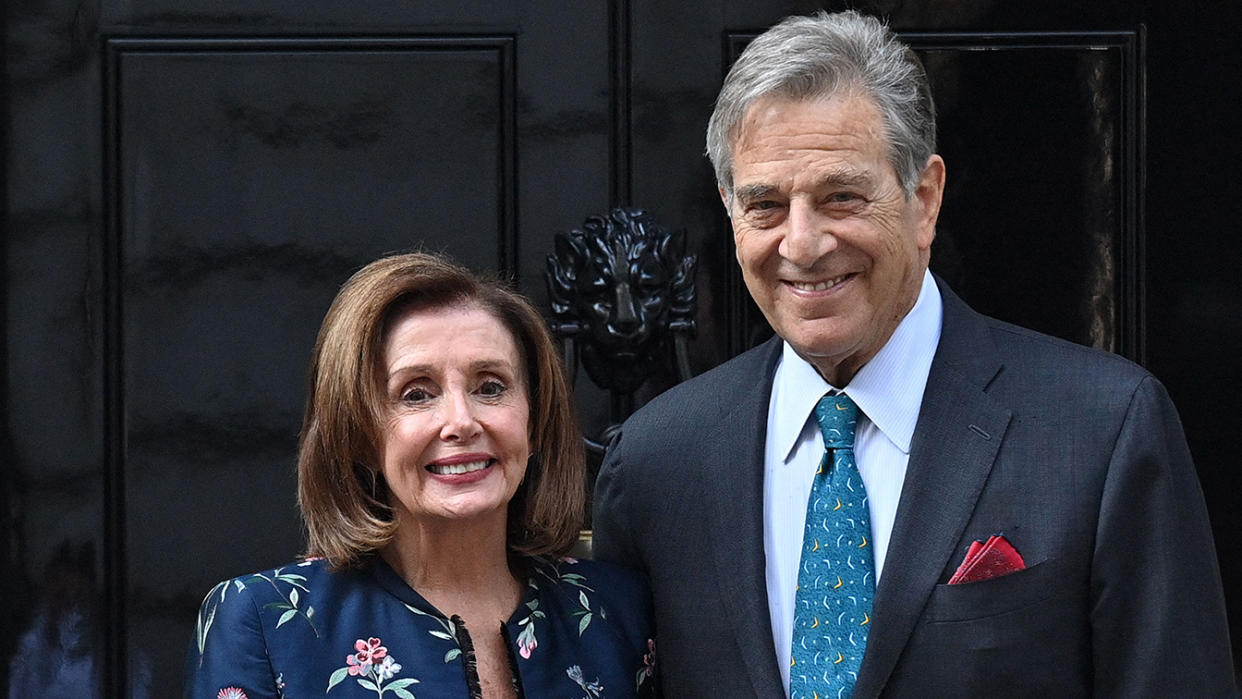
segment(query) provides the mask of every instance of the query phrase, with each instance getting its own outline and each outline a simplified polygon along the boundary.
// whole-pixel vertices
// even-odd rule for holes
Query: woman
[[[471,698],[654,696],[653,657],[646,586],[634,573],[600,563],[562,558],[576,537],[584,502],[584,457],[557,351],[539,315],[520,295],[433,255],[408,254],[382,258],[359,271],[343,286],[323,321],[315,348],[298,464],[299,503],[309,534],[308,557],[302,562],[220,583],[206,596],[201,609],[189,663],[187,696],[230,699],[289,696]]]

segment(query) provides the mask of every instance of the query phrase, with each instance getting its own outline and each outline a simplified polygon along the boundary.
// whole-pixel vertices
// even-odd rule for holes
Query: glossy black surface
[[[0,546],[0,671],[12,697],[48,696],[64,685],[72,696],[176,696],[195,606],[213,581],[290,559],[302,546],[291,483],[306,363],[320,317],[337,286],[358,266],[384,251],[420,246],[448,250],[474,266],[503,268],[545,309],[544,264],[556,234],[618,204],[644,207],[665,227],[687,230],[687,252],[698,257],[698,329],[689,357],[697,374],[750,344],[767,331],[739,284],[723,213],[703,151],[703,131],[720,79],[740,43],[787,13],[812,10],[824,3],[705,0],[564,4],[469,1],[449,4],[183,0],[83,3],[66,0],[24,0],[4,5],[3,270],[0,298],[0,512],[8,534]],[[1213,518],[1236,639],[1242,636],[1242,519],[1239,515],[1237,353],[1242,344],[1237,138],[1242,62],[1237,8],[1115,2],[896,2],[861,4],[885,15],[921,49],[936,90],[949,187],[932,264],[981,310],[1141,360],[1166,382],[1181,410]],[[580,376],[577,394],[584,427],[596,435],[612,420],[609,394]],[[639,404],[673,380],[656,377],[637,392]]]
[[[547,281],[552,331],[572,348],[566,359],[572,376],[580,364],[595,385],[616,394],[629,395],[656,374],[672,375],[678,367],[674,349],[676,337],[684,339],[694,333],[697,302],[694,280],[698,258],[686,254],[685,230],[670,231],[641,209],[617,207],[605,216],[589,216],[581,227],[555,237],[555,253],[547,258]],[[676,379],[689,379],[688,372],[681,371]],[[629,415],[613,415],[615,421]]]

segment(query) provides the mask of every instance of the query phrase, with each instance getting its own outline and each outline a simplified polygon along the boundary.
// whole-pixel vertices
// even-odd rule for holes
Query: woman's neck
[[[469,623],[472,618],[486,622],[506,620],[521,600],[522,583],[509,567],[504,516],[497,521],[465,522],[458,521],[402,522],[394,539],[380,552],[385,560],[402,579],[444,614],[461,616]]]

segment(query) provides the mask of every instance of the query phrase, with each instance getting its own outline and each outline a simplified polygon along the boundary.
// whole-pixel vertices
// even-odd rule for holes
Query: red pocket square
[[[976,540],[971,545],[964,560],[949,581],[950,585],[962,584],[981,581],[1020,571],[1026,567],[1022,558],[1009,542],[1002,535],[993,535],[986,543]]]

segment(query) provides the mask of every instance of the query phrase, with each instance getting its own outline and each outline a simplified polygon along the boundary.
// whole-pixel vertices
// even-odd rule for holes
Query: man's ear
[[[932,154],[920,175],[912,197],[918,203],[915,212],[919,247],[925,250],[930,248],[935,235],[935,228],[942,200],[946,176],[945,163],[939,154]]]

